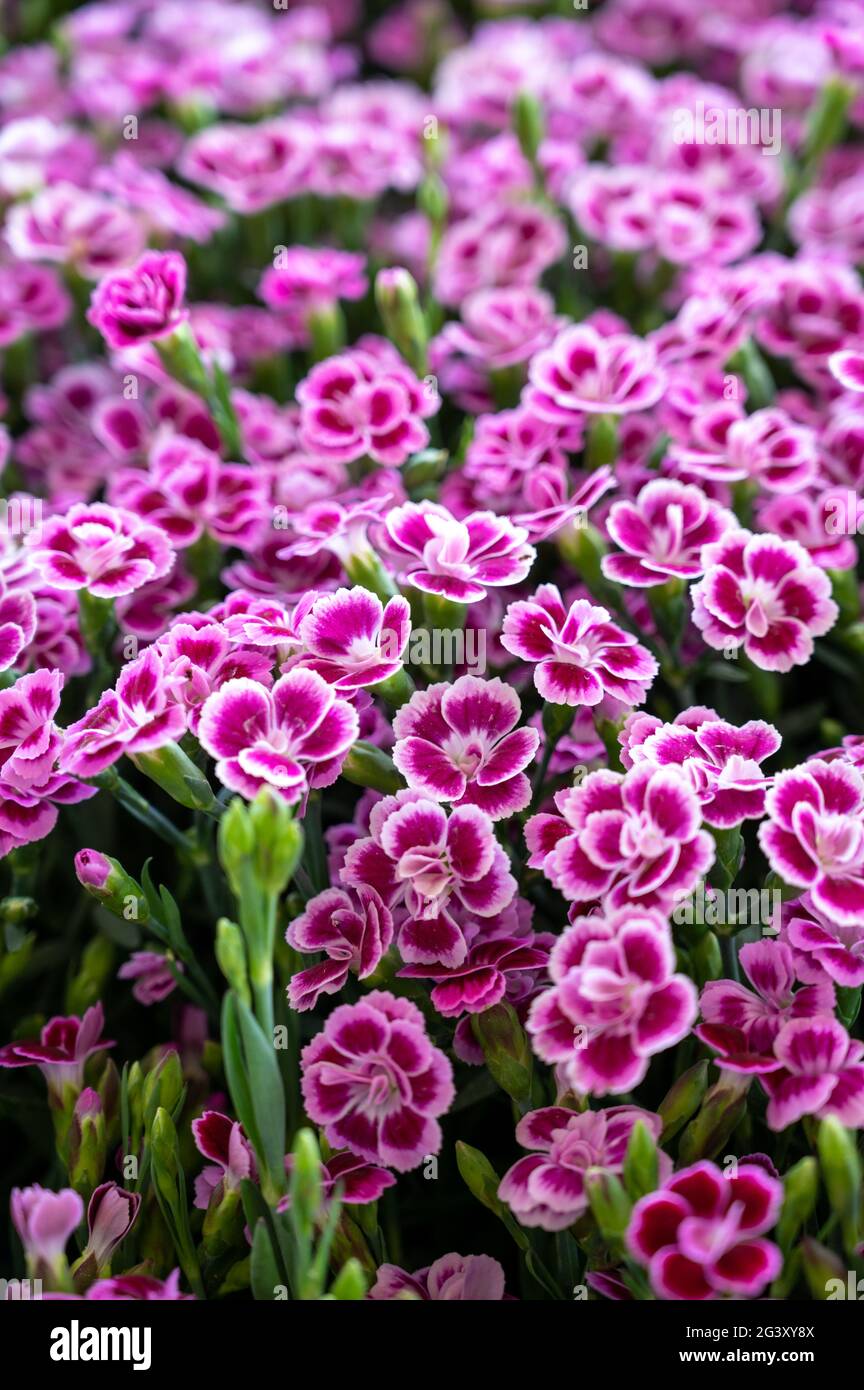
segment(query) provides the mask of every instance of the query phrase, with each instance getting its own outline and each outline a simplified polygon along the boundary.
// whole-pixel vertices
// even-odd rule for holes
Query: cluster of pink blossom
[[[402,0],[373,20],[355,0],[257,7],[251,0],[95,0],[32,32],[19,5],[0,70],[0,813],[0,1068],[39,1068],[47,1083],[61,1191],[41,1186],[51,1166],[35,1140],[32,1185],[13,1191],[12,1218],[27,1269],[55,1297],[96,1299],[265,1298],[275,1270],[298,1299],[566,1299],[575,1274],[592,1297],[686,1299],[799,1297],[840,1260],[860,1260],[864,1052],[859,1011],[864,975],[864,627],[858,569],[864,510],[864,48],[855,0],[719,0],[707,11],[681,0],[609,0],[576,17],[543,7]],[[464,1183],[516,1239],[510,1259],[471,1252],[457,1192]],[[405,1269],[387,1258],[408,1206]],[[422,1197],[417,1170],[449,1186],[444,1202]]]

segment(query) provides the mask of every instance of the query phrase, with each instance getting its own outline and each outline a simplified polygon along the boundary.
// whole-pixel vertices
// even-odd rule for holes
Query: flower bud
[[[70,1184],[85,1200],[98,1185],[104,1170],[107,1146],[106,1127],[101,1098],[94,1089],[85,1088],[76,1101],[68,1134],[67,1161]]]
[[[86,1253],[92,1254],[100,1274],[106,1269],[114,1251],[125,1238],[135,1222],[141,1203],[141,1195],[123,1189],[116,1182],[106,1182],[95,1189],[90,1199],[87,1214],[89,1235]]]
[[[266,786],[260,790],[249,808],[249,818],[254,840],[253,869],[257,884],[264,893],[281,895],[293,876],[303,851],[303,831],[293,817],[292,811],[285,799]]]
[[[351,1258],[342,1267],[331,1287],[329,1297],[341,1301],[359,1301],[364,1299],[368,1285],[367,1280],[362,1267],[358,1260]]]
[[[800,1247],[803,1267],[813,1298],[819,1301],[827,1300],[835,1279],[839,1280],[844,1287],[847,1282],[847,1272],[842,1261],[829,1249],[811,1237],[804,1237]]]
[[[656,1142],[642,1119],[636,1121],[630,1136],[626,1152],[623,1173],[624,1185],[629,1196],[634,1202],[643,1196],[656,1190],[659,1178],[659,1162]]]
[[[725,1073],[723,1077],[707,1094],[698,1115],[690,1123],[682,1136],[679,1146],[679,1161],[686,1166],[703,1159],[711,1159],[724,1147],[745,1112],[747,1094],[752,1077]]]
[[[824,1185],[833,1211],[839,1218],[847,1254],[854,1254],[860,1238],[859,1228],[861,1204],[862,1168],[854,1138],[835,1116],[829,1115],[822,1119],[818,1132],[817,1144]]]
[[[246,805],[240,797],[235,797],[229,804],[219,823],[218,830],[218,850],[220,862],[237,897],[242,897],[241,876],[254,852],[254,833]]]
[[[238,925],[226,918],[220,918],[217,924],[215,952],[218,964],[226,980],[248,1007],[251,1002],[245,946],[242,933]]]
[[[626,1231],[630,1220],[632,1206],[624,1187],[615,1175],[601,1168],[588,1168],[585,1177],[585,1187],[592,1213],[603,1236],[610,1241],[619,1241]]]
[[[142,888],[125,870],[118,860],[91,849],[82,849],[75,856],[75,871],[79,881],[86,890],[116,916],[145,924],[151,914]]]
[[[427,330],[424,315],[420,306],[416,282],[409,272],[400,266],[381,270],[376,277],[375,286],[376,303],[386,334],[419,377],[424,377],[427,370]]]
[[[512,1006],[503,1002],[472,1016],[472,1029],[483,1051],[487,1067],[497,1084],[519,1105],[523,1112],[531,1108],[533,1055],[526,1035]]]
[[[341,775],[352,784],[389,794],[393,794],[405,786],[405,781],[396,768],[391,758],[382,750],[360,739],[350,750],[342,767]]]
[[[783,1178],[784,1190],[784,1201],[776,1232],[779,1244],[784,1251],[789,1251],[795,1238],[804,1226],[815,1208],[819,1189],[819,1173],[816,1159],[807,1155],[791,1168]]]
[[[664,1142],[674,1137],[699,1108],[707,1090],[708,1062],[704,1059],[686,1071],[675,1081],[657,1108],[664,1124],[661,1139]]]
[[[193,810],[218,812],[218,803],[208,780],[178,744],[168,742],[155,751],[130,755],[133,762],[139,770],[181,805]]]
[[[184,1087],[180,1055],[172,1048],[164,1055],[153,1069],[146,1076],[143,1087],[143,1111],[145,1130],[149,1132],[154,1122],[156,1113],[159,1108],[164,1108],[170,1115],[181,1096]]]
[[[530,92],[524,90],[517,93],[513,106],[513,125],[522,153],[532,165],[536,165],[537,157],[544,133],[544,124],[542,110],[536,97]]]
[[[321,1157],[317,1137],[310,1128],[302,1128],[297,1134],[294,1144],[290,1189],[291,1209],[294,1221],[301,1230],[309,1234],[314,1228],[323,1204],[323,1189]]]

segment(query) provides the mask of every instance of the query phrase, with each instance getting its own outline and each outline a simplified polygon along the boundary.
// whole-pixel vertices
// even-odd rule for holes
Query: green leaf
[[[226,995],[223,1007],[223,1040],[226,1070],[234,1105],[267,1176],[273,1195],[282,1195],[286,1190],[284,1167],[285,1143],[285,1104],[283,1087],[272,1038],[266,1037],[251,1011],[235,993],[231,991]]]

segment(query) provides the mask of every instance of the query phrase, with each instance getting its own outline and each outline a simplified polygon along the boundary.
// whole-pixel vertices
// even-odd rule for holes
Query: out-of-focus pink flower
[[[697,1014],[697,989],[686,976],[674,973],[675,955],[666,919],[657,912],[634,906],[605,917],[581,917],[560,936],[549,961],[553,987],[539,995],[532,1004],[526,1025],[535,1051],[544,1061],[563,1064],[570,1084],[576,1091],[596,1095],[627,1093],[645,1077],[651,1057],[680,1041],[688,1032]]]
[[[56,1192],[34,1185],[24,1189],[14,1188],[11,1195],[11,1218],[29,1260],[51,1264],[63,1255],[67,1242],[84,1217],[84,1205],[78,1193],[69,1188]]]
[[[288,997],[293,1008],[303,1012],[314,1007],[320,995],[338,993],[344,986],[351,971],[362,979],[373,973],[393,941],[393,917],[374,888],[360,883],[352,893],[338,888],[327,889],[309,901],[303,913],[289,924],[285,938],[295,950],[302,952],[322,952],[329,958],[320,964],[294,974],[289,984]]]
[[[439,801],[477,805],[495,821],[525,808],[530,800],[530,784],[524,772],[536,753],[540,737],[534,729],[516,729],[522,711],[518,694],[501,680],[464,675],[451,685],[437,684],[416,692],[392,720],[396,741],[393,753],[394,762],[412,788]]]
[[[642,703],[658,671],[658,663],[635,638],[610,620],[608,610],[578,598],[567,608],[556,586],[544,583],[531,600],[512,603],[505,614],[501,643],[508,651],[533,665],[534,685],[545,700],[560,704],[596,706],[607,696],[627,707]]]
[[[163,1281],[149,1275],[133,1274],[122,1275],[98,1281],[89,1288],[85,1296],[87,1300],[134,1301],[194,1301],[196,1295],[180,1293],[180,1270],[176,1269]]]
[[[667,908],[688,894],[714,861],[714,842],[709,833],[701,829],[702,813],[700,803],[683,771],[674,766],[656,767],[642,763],[623,775],[602,769],[588,774],[578,786],[555,794],[558,815],[540,813],[526,823],[526,841],[531,852],[530,865],[540,868],[569,901],[585,903],[600,899],[609,907],[635,906]]]
[[[135,981],[132,992],[135,999],[143,1005],[148,1006],[161,1002],[173,992],[178,983],[165,955],[150,951],[136,951],[120,968],[117,973],[119,979]],[[183,973],[184,968],[181,961],[171,961],[175,971]]]
[[[220,195],[234,212],[252,214],[297,195],[304,187],[315,151],[311,130],[301,122],[283,118],[250,124],[216,123],[196,133],[188,142],[177,166],[182,176]]]
[[[388,544],[395,554],[407,558],[404,575],[414,587],[457,603],[475,603],[486,597],[487,586],[512,586],[526,578],[537,554],[527,542],[527,530],[489,512],[476,512],[458,522],[445,507],[433,502],[409,502],[388,512],[385,519]]]
[[[359,347],[316,364],[297,387],[296,396],[301,408],[300,440],[311,453],[346,463],[367,455],[380,464],[401,465],[412,454],[427,446],[430,434],[423,421],[438,412],[440,404],[437,393],[428,389],[396,354],[385,359]]]
[[[721,1171],[715,1164],[705,1161],[684,1169],[667,1180],[661,1190],[643,1197],[636,1203],[627,1234],[627,1244],[634,1259],[647,1266],[653,1290],[663,1299],[710,1300],[728,1295],[756,1299],[782,1268],[782,1253],[775,1244],[759,1238],[777,1222],[783,1198],[783,1185],[757,1165],[739,1164],[734,1177]]]
[[[368,837],[358,839],[347,848],[342,873],[342,882],[356,887],[364,883],[374,887],[391,909],[404,904],[408,917],[399,930],[398,947],[407,963],[439,963],[458,967],[465,958],[468,944],[453,911],[459,903],[472,915],[485,919],[498,915],[513,899],[517,884],[510,872],[508,857],[495,838],[491,819],[475,805],[461,805],[447,815],[439,804],[410,789],[383,798],[371,810]]]
[[[134,513],[102,503],[84,504],[73,505],[64,515],[49,518],[39,532],[33,532],[29,541],[32,559],[46,582],[58,589],[75,590],[87,589],[95,598],[115,598],[130,594],[144,585],[167,574],[174,561],[174,552],[169,541],[161,530],[140,520]]]
[[[65,1088],[69,1087],[77,1093],[83,1085],[84,1064],[91,1055],[114,1046],[114,1042],[103,1038],[104,1015],[101,1003],[97,1003],[85,1012],[83,1017],[54,1017],[44,1026],[38,1040],[24,1040],[7,1044],[0,1049],[0,1067],[16,1068],[34,1065],[39,1067],[47,1081],[50,1095],[62,1106]]]
[[[358,718],[355,710],[315,671],[296,668],[280,678],[270,689],[246,677],[228,681],[208,698],[200,714],[199,737],[203,747],[217,760],[217,775],[224,785],[252,799],[265,784],[276,788],[287,801],[298,802],[309,787],[329,786],[337,778],[346,754],[358,735]]]
[[[341,300],[355,301],[364,297],[369,281],[364,273],[365,259],[361,254],[333,249],[296,246],[279,249],[277,263],[265,271],[258,289],[260,297],[268,307],[285,319],[291,329],[293,338],[297,346],[309,345],[309,315],[325,309]]]
[[[406,999],[398,999],[387,991],[372,991],[357,1005],[340,1005],[330,1014],[324,1028],[301,1052],[302,1088],[307,1113],[314,1123],[324,1126],[328,1142],[337,1147],[346,1147],[362,1158],[405,1172],[420,1165],[425,1155],[438,1153],[443,1137],[436,1117],[447,1111],[454,1095],[451,1065],[443,1053],[429,1042],[420,1010]]]
[[[655,1140],[659,1140],[662,1124],[661,1116],[633,1106],[624,1105],[580,1113],[557,1106],[532,1111],[521,1119],[516,1128],[516,1141],[532,1153],[518,1160],[507,1172],[499,1185],[498,1194],[509,1206],[522,1226],[554,1231],[564,1230],[576,1222],[589,1206],[584,1179],[588,1170],[598,1168],[617,1175],[622,1173],[628,1145],[635,1124],[640,1120]],[[671,1160],[660,1151],[662,1162],[661,1180],[671,1174]]]
[[[541,418],[554,423],[569,423],[577,413],[607,413],[616,415],[648,409],[659,401],[665,386],[665,374],[657,364],[654,348],[635,337],[622,334],[604,337],[588,324],[567,327],[549,348],[538,353],[532,360],[529,372],[530,385],[524,396],[524,404]]]
[[[854,766],[841,760],[812,759],[801,766],[779,772],[766,798],[767,819],[759,828],[759,842],[773,869],[788,883],[807,889],[815,907],[837,923],[855,927],[864,912],[864,778]]]
[[[858,506],[857,497],[851,516],[844,506],[846,499],[839,490],[828,490],[816,496],[803,492],[792,496],[777,495],[757,504],[758,527],[762,531],[798,543],[808,552],[814,563],[825,569],[847,570],[856,567],[858,554],[853,534],[843,534],[844,525],[834,530],[834,518],[838,513],[845,523],[851,520],[850,532],[856,532]]]
[[[812,655],[814,638],[826,634],[838,619],[838,607],[831,597],[831,581],[798,543],[770,535],[755,535],[744,529],[731,530],[702,553],[706,576],[692,588],[693,620],[710,647],[730,652],[742,648],[755,665],[764,670],[786,672],[794,666],[806,664]]]
[[[646,714],[634,714],[626,723],[619,738],[622,746],[622,760],[626,768],[641,764],[682,767],[702,805],[702,817],[708,824],[724,829],[741,824],[744,819],[758,819],[764,812],[766,791],[772,782],[759,765],[779,749],[781,738],[775,727],[762,721],[750,721],[739,727],[719,718],[713,710],[694,707],[679,714],[671,725]]]
[[[120,204],[99,194],[87,192],[70,184],[56,184],[41,191],[32,200],[14,204],[7,214],[5,231],[6,239],[14,254],[23,260],[52,261],[71,266],[86,278],[95,280],[109,272],[131,263],[142,249],[144,238],[141,226],[133,214]]]
[[[769,1128],[778,1132],[807,1115],[823,1118],[832,1114],[847,1128],[864,1128],[864,1043],[851,1039],[843,1026],[831,1015],[815,1018],[799,1018],[786,1023],[774,1041],[774,1054],[780,1068],[759,1077],[770,1098],[766,1118]]]
[[[172,545],[179,549],[193,545],[206,531],[223,545],[252,549],[260,539],[271,519],[268,483],[261,469],[224,463],[216,453],[188,438],[173,436],[155,445],[147,473],[135,468],[117,471],[108,485],[111,502],[164,531]]]
[[[614,553],[603,558],[602,567],[605,577],[630,586],[648,588],[662,584],[672,577],[687,580],[698,577],[703,573],[702,558],[704,547],[718,540],[724,532],[737,525],[734,515],[710,500],[700,488],[670,480],[657,480],[644,485],[634,502],[624,500],[613,502],[606,523],[610,536],[624,553]]]
[[[454,1253],[441,1257],[430,1266],[411,1274],[393,1264],[383,1264],[378,1268],[376,1280],[366,1297],[376,1301],[412,1300],[429,1301],[498,1301],[506,1299],[504,1271],[500,1264],[489,1256],[475,1255],[464,1256]]]
[[[476,363],[485,371],[496,371],[526,362],[540,349],[548,345],[565,321],[554,314],[554,300],[544,291],[526,286],[480,290],[471,295],[461,306],[461,320],[447,323],[433,346],[437,357],[463,356]]]
[[[502,204],[454,223],[443,236],[437,261],[435,285],[437,297],[446,305],[458,305],[469,295],[482,288],[535,285],[545,270],[563,255],[566,243],[563,228],[559,220],[535,204]]]

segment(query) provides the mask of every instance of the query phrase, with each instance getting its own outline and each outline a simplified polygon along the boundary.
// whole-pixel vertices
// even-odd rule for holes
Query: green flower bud
[[[483,1051],[487,1067],[497,1083],[519,1106],[523,1113],[532,1107],[532,1088],[533,1055],[526,1035],[512,1006],[505,1001],[483,1012],[472,1016],[472,1029]]]
[[[220,918],[217,924],[215,951],[217,961],[224,976],[230,985],[247,1005],[251,1005],[251,998],[245,947],[242,933],[238,925],[226,918]]]
[[[70,1184],[86,1202],[101,1180],[105,1164],[107,1145],[105,1118],[100,1097],[93,1089],[87,1088],[79,1095],[73,1114],[68,1137],[67,1163]]]
[[[622,1238],[628,1227],[632,1210],[632,1205],[622,1184],[615,1175],[601,1168],[588,1168],[585,1177],[585,1187],[592,1213],[602,1234],[607,1240],[617,1241]]]
[[[746,1108],[746,1099],[751,1080],[749,1076],[732,1076],[728,1073],[725,1078],[716,1084],[707,1094],[698,1115],[690,1123],[682,1136],[679,1146],[679,1159],[681,1164],[688,1165],[702,1159],[711,1159],[722,1149],[740,1121]]]
[[[818,1132],[817,1145],[824,1184],[833,1212],[839,1217],[846,1251],[850,1255],[854,1254],[860,1239],[862,1168],[855,1140],[836,1117],[830,1115],[821,1120]]]
[[[776,1232],[778,1241],[782,1249],[788,1252],[794,1240],[814,1211],[819,1191],[819,1173],[816,1159],[807,1155],[791,1168],[783,1178],[784,1190],[784,1201]]]
[[[542,111],[538,100],[532,93],[523,90],[518,93],[513,105],[513,126],[523,154],[532,166],[536,166],[538,152],[544,136],[544,123]]]
[[[219,804],[207,779],[178,744],[169,743],[152,752],[129,755],[139,770],[181,805],[193,810],[218,812]]]
[[[847,1280],[847,1272],[842,1261],[833,1252],[817,1241],[805,1236],[800,1245],[802,1264],[813,1299],[820,1301],[827,1300],[837,1279],[845,1287]]]
[[[641,1118],[634,1126],[628,1143],[623,1170],[624,1185],[629,1196],[634,1202],[643,1196],[657,1189],[659,1177],[659,1166],[657,1146],[653,1136]]]
[[[261,789],[249,807],[249,819],[254,839],[253,870],[257,884],[264,893],[282,894],[293,876],[301,857],[303,846],[303,831],[294,819],[288,803],[276,792],[266,787]]]
[[[168,1113],[168,1118],[179,1100],[184,1088],[180,1057],[176,1051],[171,1050],[162,1057],[153,1070],[148,1073],[144,1081],[143,1090],[143,1113],[145,1129],[149,1132],[154,1124],[157,1110],[163,1107]]]
[[[674,1137],[699,1108],[707,1090],[708,1062],[703,1060],[684,1072],[674,1083],[658,1107],[664,1126],[661,1137],[661,1142],[665,1142]]]
[[[235,797],[229,804],[219,823],[217,837],[219,860],[237,897],[241,896],[241,876],[255,850],[254,833],[246,805],[240,797]]]
[[[82,849],[75,856],[75,870],[79,881],[86,891],[117,917],[143,924],[149,920],[150,912],[146,897],[139,883],[129,875],[118,860],[92,849]]]
[[[375,300],[386,334],[419,377],[426,376],[428,338],[425,318],[420,305],[416,282],[407,270],[398,267],[382,269],[378,274],[375,283]]]
[[[92,938],[85,947],[79,970],[67,989],[66,1006],[68,1014],[81,1015],[103,996],[105,986],[113,974],[116,958],[115,948],[105,936],[99,935]]]
[[[323,1200],[323,1189],[321,1156],[317,1138],[313,1130],[304,1128],[298,1131],[293,1148],[293,1161],[290,1186],[291,1210],[295,1221],[300,1228],[308,1233],[313,1230],[320,1214]]]
[[[362,739],[353,745],[343,765],[341,775],[348,781],[355,785],[372,789],[388,794],[393,794],[405,786],[404,779],[387,753]]]
[[[341,1301],[359,1301],[364,1299],[367,1289],[367,1280],[361,1265],[356,1259],[349,1259],[342,1267],[331,1287],[330,1298]]]

